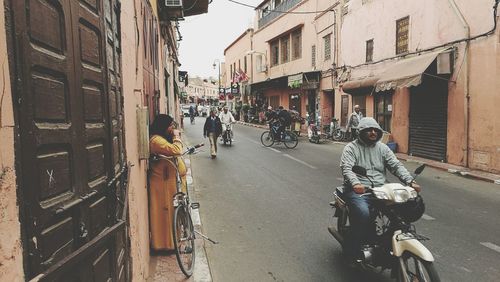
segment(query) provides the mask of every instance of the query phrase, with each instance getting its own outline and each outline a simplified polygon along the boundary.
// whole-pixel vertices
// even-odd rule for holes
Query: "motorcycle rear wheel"
[[[429,282],[439,282],[440,280],[436,269],[433,262],[429,262],[424,260],[417,256],[409,252],[405,252],[399,259],[399,263],[397,279],[398,282],[410,281]]]

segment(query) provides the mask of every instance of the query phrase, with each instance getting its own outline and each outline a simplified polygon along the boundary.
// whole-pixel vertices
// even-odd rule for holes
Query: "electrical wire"
[[[368,63],[365,63],[353,66],[346,65],[333,68],[333,70],[347,68],[345,67],[351,68],[355,68],[363,66],[376,64],[385,61],[416,54],[433,51],[434,50],[445,47],[449,47],[456,44],[465,42],[469,42],[480,38],[494,34],[497,28],[497,15],[498,7],[500,0],[495,0],[495,4],[493,6],[493,21],[494,23],[492,29],[486,32],[472,37],[464,38],[452,41],[447,43],[417,51],[403,54],[403,55],[395,56]],[[230,1],[232,0],[227,0]]]
[[[332,9],[325,9],[327,10],[311,11],[300,11],[294,12],[282,11],[274,10],[268,12],[271,12],[285,14],[314,14],[326,12],[334,10]],[[257,9],[257,6],[254,6],[244,3],[233,0],[228,0],[226,1],[232,2],[236,4],[251,8],[256,9]]]

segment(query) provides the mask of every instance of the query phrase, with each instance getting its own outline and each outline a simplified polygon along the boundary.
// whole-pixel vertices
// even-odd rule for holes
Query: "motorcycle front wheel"
[[[397,279],[398,282],[413,281],[424,282],[439,282],[440,280],[436,269],[433,263],[426,261],[415,255],[409,252],[405,252],[399,259],[399,269]]]

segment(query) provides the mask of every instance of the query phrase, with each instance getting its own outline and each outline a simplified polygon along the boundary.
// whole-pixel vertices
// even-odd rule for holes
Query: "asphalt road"
[[[213,281],[391,281],[388,270],[381,274],[349,268],[344,264],[340,246],[326,229],[334,222],[329,204],[334,187],[342,184],[338,161],[344,145],[332,143],[311,144],[303,137],[296,149],[288,149],[281,145],[265,148],[260,143],[261,129],[240,125],[234,125],[235,142],[232,147],[219,145],[218,155],[215,160],[210,159],[207,138],[205,151],[191,157],[196,198],[201,204],[200,212],[204,233],[220,242],[217,246],[207,243],[207,253]],[[427,167],[417,181],[423,186],[423,195],[426,205],[426,215],[416,224],[418,232],[432,239],[424,243],[435,256],[437,269],[442,281],[500,281],[500,186],[465,178]],[[194,144],[203,141],[202,130],[204,118],[197,118],[194,126],[185,118],[185,135],[189,143]],[[415,163],[404,163],[412,171],[419,165]]]

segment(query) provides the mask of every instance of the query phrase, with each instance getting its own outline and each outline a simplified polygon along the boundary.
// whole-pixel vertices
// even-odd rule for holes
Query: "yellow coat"
[[[156,250],[170,250],[174,249],[172,234],[172,230],[173,214],[174,210],[173,205],[173,197],[176,192],[176,171],[174,166],[166,160],[160,160],[150,164],[151,168],[149,179],[149,199],[150,207],[149,211],[150,217],[151,247]],[[174,139],[172,144],[159,135],[155,135],[150,138],[150,150],[151,154],[162,154],[167,156],[178,155],[182,154],[182,142],[178,139]],[[182,157],[177,157],[177,161],[180,175],[182,180],[182,190],[186,193],[186,167]]]

